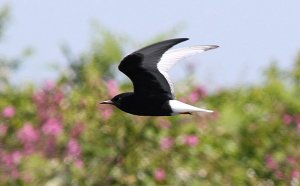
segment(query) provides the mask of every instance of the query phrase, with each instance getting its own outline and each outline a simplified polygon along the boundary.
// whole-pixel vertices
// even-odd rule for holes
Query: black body
[[[131,114],[143,116],[169,116],[173,113],[168,103],[168,100],[159,98],[160,97],[154,98],[155,97],[145,99],[144,97],[139,96],[135,95],[133,92],[123,93],[118,95],[112,99],[113,104],[123,111]]]
[[[128,93],[124,93],[116,96],[111,100],[113,104],[122,110],[129,113],[137,115],[150,116],[168,116],[172,114],[172,111],[167,101],[174,99],[170,86],[165,77],[158,71],[157,64],[161,58],[164,53],[173,46],[181,42],[188,40],[187,38],[180,38],[178,39],[173,39],[160,42],[146,47],[132,53],[124,58],[121,62],[119,66],[119,70],[129,77],[133,84],[134,88],[134,92]]]

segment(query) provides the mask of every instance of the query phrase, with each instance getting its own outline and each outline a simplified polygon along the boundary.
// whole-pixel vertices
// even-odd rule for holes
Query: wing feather
[[[168,51],[164,53],[161,59],[158,64],[158,69],[161,71],[166,72],[170,70],[177,62],[184,59],[184,58],[189,57],[194,55],[199,54],[205,51],[217,48],[219,46],[213,45],[199,45],[197,46],[187,47],[183,48],[175,49],[168,50]]]
[[[119,70],[129,77],[133,83],[134,89],[134,93],[138,95],[151,97],[156,96],[154,97],[159,97],[162,99],[172,99],[173,97],[171,90],[171,86],[166,78],[158,69],[157,63],[159,62],[165,52],[173,46],[179,43],[187,40],[187,38],[179,38],[177,39],[173,39],[164,41],[148,46],[136,51],[129,55],[124,58],[121,62],[119,66]]]
[[[175,96],[175,92],[174,89],[173,84],[170,79],[168,74],[167,73],[176,63],[190,56],[194,55],[199,54],[205,51],[217,48],[219,46],[213,45],[197,45],[199,46],[185,47],[186,48],[173,49],[166,51],[162,56],[160,60],[157,65],[159,71],[164,75],[168,82],[170,86],[171,91],[173,95],[174,96]]]

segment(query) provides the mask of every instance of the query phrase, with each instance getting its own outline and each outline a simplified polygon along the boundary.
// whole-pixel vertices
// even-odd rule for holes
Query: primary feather
[[[162,56],[160,60],[157,65],[157,67],[161,74],[165,77],[168,82],[170,86],[171,91],[173,95],[175,94],[173,82],[171,81],[167,72],[178,62],[186,58],[194,55],[199,54],[205,51],[217,48],[219,46],[213,45],[197,45],[199,46],[185,47],[186,48],[173,49],[166,51]]]

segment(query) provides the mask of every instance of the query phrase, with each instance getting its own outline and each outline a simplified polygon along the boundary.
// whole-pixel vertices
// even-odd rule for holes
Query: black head
[[[99,104],[111,104],[116,106],[120,108],[122,104],[123,102],[124,104],[124,100],[128,97],[128,93],[124,93],[117,95],[110,100],[104,101]]]

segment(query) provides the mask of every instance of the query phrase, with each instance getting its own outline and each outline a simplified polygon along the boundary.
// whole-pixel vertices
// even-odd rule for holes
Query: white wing
[[[174,95],[174,90],[173,83],[171,82],[169,77],[167,73],[177,62],[189,56],[195,55],[203,52],[208,50],[217,48],[219,46],[213,45],[198,45],[200,46],[184,47],[186,48],[173,49],[169,50],[163,54],[160,60],[157,65],[158,69],[164,76],[167,80],[170,86],[172,94]]]

